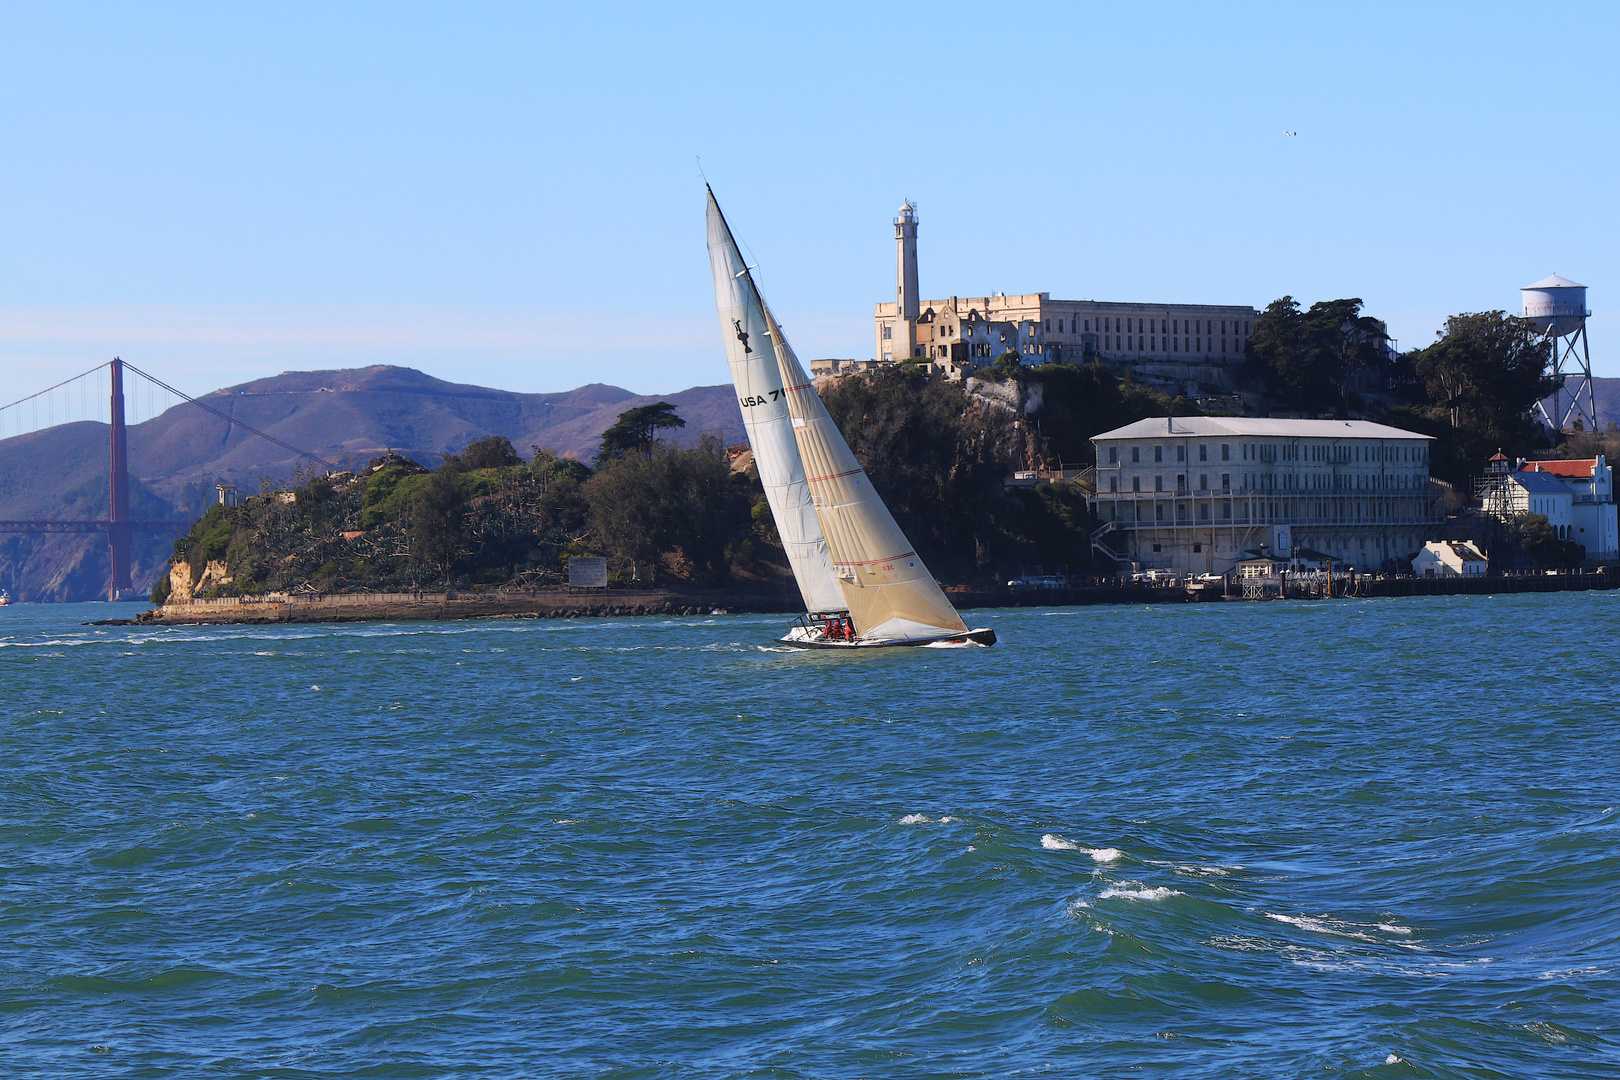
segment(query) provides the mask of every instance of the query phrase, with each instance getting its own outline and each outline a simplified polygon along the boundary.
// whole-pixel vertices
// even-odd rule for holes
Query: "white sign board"
[[[568,561],[568,583],[570,587],[607,588],[606,558],[602,557],[570,557]]]

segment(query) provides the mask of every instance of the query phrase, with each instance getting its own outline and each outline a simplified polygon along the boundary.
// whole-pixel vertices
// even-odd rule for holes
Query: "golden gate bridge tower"
[[[0,408],[0,439],[41,430],[76,420],[101,420],[102,414],[91,393],[90,380],[104,368],[109,370],[110,392],[105,416],[108,426],[108,514],[102,519],[37,518],[0,521],[0,534],[48,535],[57,534],[106,534],[109,552],[108,598],[114,600],[136,598],[131,578],[133,538],[141,534],[184,535],[192,527],[189,519],[139,519],[132,514],[126,406],[126,373],[138,376],[148,391],[159,390],[166,394],[165,405],[184,401],[227,422],[230,428],[264,439],[329,470],[335,466],[188,395],[118,358]]]

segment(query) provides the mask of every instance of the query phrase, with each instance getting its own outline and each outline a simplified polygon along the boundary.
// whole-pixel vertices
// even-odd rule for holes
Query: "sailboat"
[[[805,606],[805,616],[778,642],[800,648],[845,649],[903,646],[989,646],[997,640],[991,628],[969,629],[934,580],[876,492],[837,428],[757,288],[711,189],[707,201],[708,244],[722,334],[744,424],[765,494]]]

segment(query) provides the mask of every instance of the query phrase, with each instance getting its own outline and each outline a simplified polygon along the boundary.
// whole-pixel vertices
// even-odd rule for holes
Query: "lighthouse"
[[[919,314],[918,280],[916,243],[917,223],[915,207],[908,199],[903,202],[894,221],[896,245],[896,303],[899,322],[896,326],[898,340],[891,343],[895,359],[908,358],[916,354],[917,333],[916,325]]]

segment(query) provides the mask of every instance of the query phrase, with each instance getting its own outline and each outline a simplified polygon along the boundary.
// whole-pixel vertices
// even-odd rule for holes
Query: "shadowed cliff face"
[[[733,444],[745,438],[730,386],[698,387],[667,396],[638,396],[622,388],[593,383],[565,393],[523,394],[443,381],[408,368],[377,366],[363,369],[287,373],[214,392],[200,399],[228,421],[185,403],[128,430],[132,512],[138,518],[195,517],[214,497],[214,483],[223,480],[256,495],[261,481],[286,482],[300,463],[295,454],[244,430],[239,421],[345,469],[354,469],[390,449],[429,465],[485,435],[505,435],[526,458],[534,445],[590,461],[603,431],[627,408],[662,400],[671,402],[688,424],[673,441],[689,443],[708,431]],[[0,441],[0,519],[98,519],[107,516],[108,428],[102,423],[73,423]],[[92,600],[104,595],[108,576],[107,540],[103,535],[0,536],[0,585],[21,601]],[[147,591],[166,563],[173,537],[137,536],[132,570],[135,588]]]

